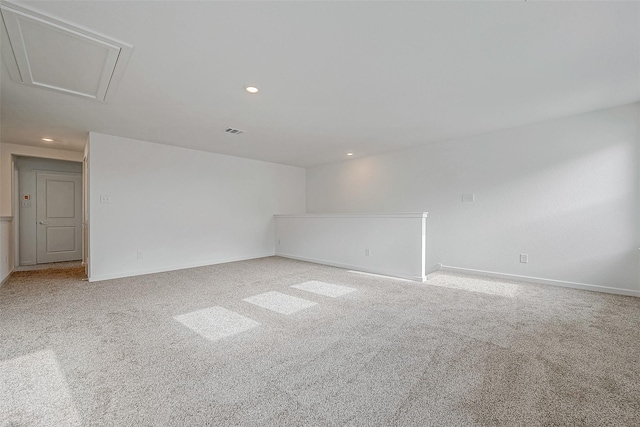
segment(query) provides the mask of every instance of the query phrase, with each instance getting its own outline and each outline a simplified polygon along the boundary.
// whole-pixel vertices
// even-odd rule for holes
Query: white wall
[[[113,136],[90,133],[88,153],[89,203],[89,258],[90,280],[98,280],[274,255],[274,214],[305,212],[305,169],[180,148]],[[101,196],[111,196],[111,203],[101,203]],[[142,252],[142,259],[137,259],[137,252]]]
[[[640,290],[639,277],[639,154],[638,120],[640,105],[634,104],[522,127],[312,168],[307,171],[307,212],[366,212],[429,211],[429,223],[427,268],[439,263],[449,266],[590,285],[636,292]],[[475,203],[462,203],[462,193],[475,193]],[[529,264],[519,263],[519,253],[529,254]]]
[[[13,222],[13,218],[10,216],[2,216],[2,213],[4,206],[0,206],[0,286],[11,273],[13,269],[13,257],[14,253],[11,249]],[[3,182],[0,182],[0,204],[2,204],[4,187],[3,161],[0,161],[0,178]],[[2,148],[2,144],[0,144],[0,155]],[[11,170],[11,162],[8,169]],[[11,189],[9,186],[9,190],[11,194]],[[8,182],[12,182],[11,178]]]
[[[6,217],[0,217],[0,285],[10,275],[13,270],[14,262],[14,251],[10,248],[13,244],[13,219]]]
[[[281,215],[276,216],[276,255],[345,268],[420,281],[426,280],[425,264],[426,248],[425,242],[427,213],[414,213],[366,214],[327,214]]]
[[[637,104],[639,108],[636,108],[636,135],[637,139],[636,146],[636,162],[637,188],[640,189],[640,104]],[[637,260],[637,272],[638,282],[640,282],[640,224],[638,224],[637,229],[637,241],[638,245]],[[640,216],[640,196],[636,197],[637,203],[637,208],[636,212],[639,218]],[[640,287],[640,283],[638,286]]]

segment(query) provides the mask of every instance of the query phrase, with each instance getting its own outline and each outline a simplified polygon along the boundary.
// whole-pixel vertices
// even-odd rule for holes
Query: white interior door
[[[37,173],[37,263],[45,263],[78,260],[82,259],[82,174],[67,174]]]

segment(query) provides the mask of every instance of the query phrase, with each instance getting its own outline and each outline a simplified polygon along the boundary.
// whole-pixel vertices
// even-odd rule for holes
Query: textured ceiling
[[[111,101],[106,103],[19,84],[9,79],[3,60],[1,80],[1,138],[4,143],[43,145],[42,136],[51,136],[56,141],[48,146],[81,151],[90,131],[299,166],[308,166],[345,159],[349,150],[356,157],[532,123],[633,102],[640,100],[640,4],[636,2],[264,2],[102,1],[65,2],[49,1],[19,3],[134,46],[132,57]],[[251,83],[262,90],[256,95],[247,94],[242,88]],[[240,135],[229,135],[223,131],[230,126],[246,131]],[[79,56],[76,67],[84,66]],[[9,48],[5,38],[1,49]]]

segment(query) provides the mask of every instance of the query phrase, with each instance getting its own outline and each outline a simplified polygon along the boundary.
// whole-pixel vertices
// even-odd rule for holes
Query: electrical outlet
[[[109,195],[101,195],[100,198],[100,203],[111,203],[111,196]]]
[[[137,259],[143,259],[143,255],[142,251],[137,251]]]
[[[520,263],[528,263],[528,254],[520,254]]]
[[[6,253],[4,256],[4,263],[8,263],[8,256]]]
[[[462,194],[462,202],[474,202],[475,198],[473,193],[469,193],[471,194]]]
[[[370,256],[370,248],[369,250],[368,248],[364,250],[364,255],[366,256]]]
[[[279,238],[277,241],[278,246],[279,245],[281,244],[281,240]]]

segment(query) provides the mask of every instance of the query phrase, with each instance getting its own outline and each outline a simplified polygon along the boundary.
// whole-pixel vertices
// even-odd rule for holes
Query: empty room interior
[[[175,1],[1,1],[0,131],[0,426],[561,426],[640,426],[640,2],[636,1]]]

